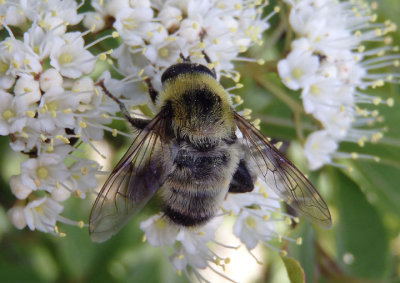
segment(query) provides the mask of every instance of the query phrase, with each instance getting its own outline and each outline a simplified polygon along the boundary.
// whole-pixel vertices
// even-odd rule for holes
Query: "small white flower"
[[[84,198],[87,191],[96,188],[98,184],[96,178],[96,174],[99,169],[99,164],[93,161],[84,159],[80,159],[73,163],[68,169],[71,175],[69,179],[71,185],[71,189],[73,189],[78,197]]]
[[[181,52],[181,48],[184,43],[183,39],[179,38],[172,42],[167,42],[169,43],[163,42],[162,44],[156,45],[154,44],[148,47],[144,53],[144,55],[151,63],[156,64],[161,67],[166,68],[170,66],[175,62],[177,57],[178,59]]]
[[[59,71],[61,75],[71,78],[77,78],[92,71],[94,67],[95,57],[88,51],[84,47],[84,41],[80,32],[72,32],[63,35],[64,44],[56,44],[59,46],[54,46],[50,55],[50,63],[52,67]]]
[[[21,175],[12,175],[10,179],[10,187],[13,194],[19,199],[25,199],[31,194],[32,190],[33,189],[23,184],[22,181]]]
[[[238,215],[243,207],[249,206],[254,204],[255,202],[256,204],[256,196],[252,193],[247,193],[243,194],[228,194],[226,198],[222,204],[222,207],[224,211],[231,212],[236,215]]]
[[[47,197],[44,197],[30,202],[26,205],[23,212],[26,223],[30,230],[38,230],[44,232],[54,232],[56,222],[59,215],[63,210],[63,206],[58,203],[52,199]]]
[[[35,80],[32,76],[22,76],[17,79],[14,89],[14,94],[16,95],[17,105],[20,107],[24,107],[24,105],[28,105],[39,102],[40,98],[41,98],[41,94],[39,86],[39,82]]]
[[[103,122],[108,118],[105,118],[101,117],[97,111],[91,111],[91,116],[79,118],[77,119],[77,123],[78,127],[74,129],[75,133],[75,134],[79,135],[81,140],[86,143],[90,143],[91,140],[100,140],[103,138],[104,134],[104,128],[102,125],[107,123]]]
[[[84,142],[88,143],[92,140],[102,140],[104,133],[104,129],[111,130],[103,125],[110,123],[112,119],[107,113],[114,113],[117,111],[115,103],[110,103],[107,98],[102,101],[102,96],[98,95],[94,95],[92,101],[88,106],[92,108],[92,110],[88,109],[77,117],[76,122],[77,127],[74,128],[75,134],[80,135],[80,139]],[[113,112],[109,111],[111,108],[115,110]]]
[[[48,11],[46,12],[52,14],[53,17],[61,18],[64,22],[66,22],[70,25],[75,25],[79,23],[82,19],[83,17],[82,15],[77,13],[78,8],[78,4],[76,1],[72,0],[48,0],[42,5],[46,6],[42,8]]]
[[[275,230],[273,222],[270,221],[265,217],[266,215],[265,211],[259,210],[243,210],[239,215],[239,216],[235,222],[233,229],[234,234],[244,243],[249,250],[253,249],[259,241],[265,242],[272,238],[272,233],[270,232]]]
[[[335,152],[338,148],[337,141],[328,134],[327,131],[316,131],[309,135],[304,146],[304,154],[308,161],[311,170],[315,170],[321,167],[325,164],[331,163],[331,154]]]
[[[40,85],[41,90],[45,92],[50,90],[52,88],[58,88],[62,87],[63,82],[63,78],[57,70],[53,68],[49,68],[51,69],[48,69],[42,73],[41,74],[39,79]]]
[[[216,229],[217,229],[221,222],[221,218],[216,217],[207,223],[203,226],[199,228],[181,228],[177,236],[176,235],[176,240],[180,242],[185,250],[190,254],[197,254],[203,245],[204,247],[206,243],[214,239]]]
[[[343,107],[351,107],[355,102],[354,92],[354,88],[350,86],[344,86],[338,82],[338,80],[328,77],[329,78],[318,76],[320,77],[316,77],[315,81],[308,86],[304,87],[301,95],[303,102],[304,108],[306,112],[314,115],[322,109],[326,109],[328,107],[334,108],[338,110]]]
[[[309,52],[312,50],[313,50],[311,43],[307,38],[302,37],[302,38],[297,39],[293,41],[292,40],[291,46],[292,50],[300,50],[304,52]]]
[[[63,19],[58,17],[55,17],[50,13],[47,12],[42,16],[41,27],[44,31],[48,32],[52,32],[54,34],[59,36],[63,35],[66,31],[67,30],[65,25]]]
[[[332,137],[341,138],[345,137],[350,128],[352,123],[354,119],[354,111],[346,107],[334,107],[330,106],[320,105],[313,113],[314,117],[318,119],[323,125],[325,129]]]
[[[67,181],[63,181],[62,186],[61,184],[57,184],[55,188],[52,189],[51,194],[50,194],[52,199],[57,202],[61,202],[65,201],[71,196],[71,192],[64,186],[64,182],[66,182]]]
[[[11,26],[22,26],[26,23],[27,19],[23,12],[21,12],[21,9],[16,6],[9,6],[6,13],[4,22],[8,25]]]
[[[172,246],[176,240],[176,238],[179,229],[178,226],[172,225],[167,222],[163,216],[159,215],[154,215],[145,221],[141,222],[140,227],[141,230],[144,231],[147,240],[151,245],[156,246]]]
[[[47,33],[41,26],[33,25],[29,30],[25,32],[23,36],[24,42],[27,45],[37,54],[40,60],[44,60],[48,58],[50,54],[52,49],[64,43],[61,37],[55,33],[51,31]]]
[[[278,63],[278,70],[279,74],[283,80],[284,84],[289,88],[295,90],[303,87],[308,85],[314,78],[316,74],[317,69],[319,65],[318,57],[311,54],[311,52],[305,52],[301,50],[295,50],[290,53],[286,59],[282,60]]]
[[[55,153],[47,154],[42,154],[36,158],[31,158],[21,163],[21,173],[22,183],[26,186],[33,190],[39,189],[51,192],[57,185],[67,179],[69,173],[66,167],[63,163],[66,153],[61,153],[61,151],[56,151]]]
[[[149,8],[136,8],[138,9],[127,8],[119,11],[116,16],[116,20],[114,24],[115,28],[124,40],[126,44],[133,46],[143,46],[144,43],[141,36],[145,35],[148,30],[142,28],[146,27],[141,24],[150,21],[153,17],[153,10]]]
[[[26,227],[26,222],[24,212],[24,207],[22,206],[16,205],[18,206],[14,206],[8,210],[7,215],[7,216],[9,220],[16,228],[21,230],[22,229]]]
[[[171,29],[175,29],[179,28],[180,22],[181,17],[182,19],[182,11],[176,7],[167,5],[166,4],[160,12],[159,11],[158,17],[163,25],[164,26],[169,30]]]
[[[208,265],[207,261],[208,249],[205,248],[205,246],[199,246],[196,251],[196,253],[189,253],[186,249],[182,248],[178,249],[175,253],[170,256],[169,259],[176,271],[181,271],[185,270],[189,266],[193,268],[203,269],[207,267]]]
[[[85,15],[83,22],[83,25],[87,28],[93,31],[93,32],[97,32],[101,30],[105,27],[106,23],[105,20],[106,20],[103,14],[96,12],[87,12]]]
[[[29,152],[33,148],[36,146],[38,148],[42,148],[44,144],[40,136],[41,134],[40,124],[34,119],[29,119],[25,120],[21,119],[16,121],[14,125],[16,130],[13,130],[13,135],[15,139],[10,142],[11,148],[15,151],[25,151]],[[21,123],[18,122],[21,121]]]
[[[72,112],[76,106],[77,103],[72,95],[66,95],[65,89],[58,87],[53,87],[43,95],[41,101],[39,105],[39,111],[38,120],[44,132],[51,132],[58,128],[74,128],[75,120]]]
[[[37,55],[28,45],[17,39],[9,37],[2,41],[0,45],[0,74],[6,77],[0,81],[1,83],[0,88],[7,89],[11,86],[7,85],[11,82],[13,82],[17,75],[29,74],[34,73],[40,73],[42,70],[42,66]]]
[[[118,12],[127,8],[130,8],[130,1],[128,0],[107,0],[100,2],[97,0],[91,0],[91,4],[94,8],[96,11],[100,11],[105,15],[109,15],[115,17]]]
[[[198,38],[198,36],[201,31],[202,25],[198,22],[194,20],[188,19],[184,19],[181,23],[180,25],[179,34],[180,35],[186,39],[188,43],[192,44],[194,41],[195,43]]]
[[[6,92],[0,89],[0,135],[7,135],[17,131],[25,125],[26,121],[25,115],[25,111],[27,108],[27,104],[23,103],[23,101],[17,100],[17,98]],[[20,101],[22,103],[16,103]]]
[[[149,0],[134,0],[136,1],[131,1],[129,2],[132,7],[137,8],[151,8],[151,7],[153,3]]]
[[[107,71],[102,74],[103,75],[99,78],[104,80],[105,85],[107,85],[107,89],[115,96],[119,98],[123,97],[127,98],[126,103],[128,110],[132,106],[139,105],[148,102],[148,94],[147,87],[143,81],[141,80],[131,82],[127,82],[118,80],[111,78],[110,73]],[[120,109],[114,108],[109,108],[109,113],[116,113]]]
[[[9,70],[9,66],[8,62],[2,61],[0,58],[0,88],[4,90],[7,90],[11,88],[15,81],[16,77],[14,75],[4,74]]]

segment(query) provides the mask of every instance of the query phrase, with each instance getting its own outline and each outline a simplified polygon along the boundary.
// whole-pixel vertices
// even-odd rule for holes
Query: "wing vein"
[[[329,210],[326,204],[318,192],[306,177],[284,156],[252,125],[241,116],[235,112],[235,118],[236,124],[243,136],[242,144],[247,150],[249,157],[253,164],[254,169],[263,177],[263,181],[286,202],[305,216],[317,223],[324,226],[331,226],[331,218]]]

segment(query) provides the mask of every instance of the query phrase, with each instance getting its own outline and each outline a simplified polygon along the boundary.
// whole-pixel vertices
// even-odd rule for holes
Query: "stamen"
[[[235,249],[236,250],[240,248],[242,246],[240,245],[236,246],[232,246],[221,243],[215,240],[212,240],[214,243],[225,248],[231,249]]]

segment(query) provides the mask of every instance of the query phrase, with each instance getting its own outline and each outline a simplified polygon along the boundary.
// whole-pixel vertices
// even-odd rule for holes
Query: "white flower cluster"
[[[88,76],[93,70],[97,57],[88,51],[83,38],[86,34],[76,31],[69,31],[71,26],[76,26],[84,17],[76,12],[79,7],[74,0],[22,1],[0,1],[1,26],[7,31],[9,36],[0,42],[0,135],[10,136],[10,147],[15,151],[25,154],[29,158],[21,163],[19,175],[12,176],[10,182],[11,190],[18,200],[8,213],[9,218],[16,227],[21,229],[27,226],[31,229],[63,235],[56,226],[57,221],[83,226],[83,221],[73,222],[59,215],[63,210],[62,202],[70,197],[72,192],[77,198],[84,198],[87,192],[97,187],[96,174],[100,168],[96,162],[83,158],[76,146],[83,142],[89,143],[93,140],[100,140],[103,136],[103,125],[111,122],[110,116],[119,109],[110,99],[105,99],[96,91],[94,81]]]
[[[259,242],[275,250],[278,250],[267,242],[273,238],[280,240],[285,236],[279,235],[276,231],[276,223],[282,220],[284,213],[280,212],[280,199],[266,188],[264,183],[258,181],[253,191],[245,194],[228,194],[222,205],[222,213],[204,226],[199,228],[184,228],[173,225],[166,221],[164,217],[160,215],[156,215],[141,223],[140,227],[144,231],[146,240],[153,246],[160,246],[178,274],[184,273],[189,279],[193,276],[200,282],[209,282],[200,271],[207,268],[225,278],[227,278],[223,272],[225,265],[230,262],[230,258],[224,258],[220,256],[214,251],[217,247],[230,248],[237,248],[220,242],[215,241],[215,232],[220,226],[223,216],[230,217],[235,217],[235,222],[233,226],[233,233],[245,246],[252,255],[251,250],[255,248]],[[285,219],[288,225],[293,221],[299,220],[288,215]],[[297,244],[301,244],[301,238],[293,239],[285,237],[287,241],[296,241]],[[217,270],[221,267],[221,271]]]
[[[376,23],[376,15],[372,14],[369,5],[361,1],[309,0],[294,1],[287,0],[291,7],[289,22],[297,38],[291,44],[292,50],[285,59],[281,60],[278,65],[278,70],[284,84],[292,90],[301,90],[301,96],[306,114],[310,114],[321,123],[322,129],[312,133],[307,138],[304,150],[311,169],[317,169],[326,164],[340,165],[333,163],[332,158],[338,157],[359,158],[357,157],[374,158],[365,155],[336,152],[341,141],[356,142],[362,147],[366,141],[376,142],[383,136],[380,129],[367,129],[366,127],[381,119],[377,110],[362,109],[360,104],[369,104],[376,105],[384,103],[392,107],[393,99],[384,100],[379,97],[367,95],[365,91],[369,88],[381,87],[385,82],[397,82],[399,74],[382,73],[382,68],[399,65],[399,57],[396,53],[397,49],[391,46],[391,38],[387,35],[396,29],[395,25],[388,21],[383,24]],[[369,49],[364,45],[370,42],[379,43],[384,46]]]
[[[262,44],[261,35],[269,26],[267,21],[268,17],[262,18],[263,7],[267,5],[263,1],[221,0],[206,0],[202,1],[186,0],[151,1],[147,0],[129,1],[103,1],[91,0],[92,5],[96,10],[86,15],[84,23],[88,29],[99,30],[105,27],[110,18],[115,19],[113,26],[122,38],[122,44],[110,54],[117,62],[115,69],[125,78],[121,81],[106,80],[105,84],[110,91],[118,96],[122,94],[129,99],[124,101],[129,107],[148,101],[146,88],[143,82],[144,77],[151,77],[154,88],[159,90],[161,86],[161,74],[168,67],[176,63],[182,53],[185,57],[189,55],[191,60],[205,64],[203,52],[207,54],[211,61],[210,68],[215,68],[217,75],[233,78],[236,83],[239,79],[239,73],[234,70],[233,61],[253,59],[238,57],[238,54],[244,52],[253,44]]]

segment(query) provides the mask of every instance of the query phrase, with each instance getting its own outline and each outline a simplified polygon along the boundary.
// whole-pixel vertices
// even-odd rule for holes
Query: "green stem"
[[[248,70],[251,70],[251,76],[255,82],[267,90],[273,95],[284,103],[294,112],[296,112],[300,114],[305,114],[302,105],[294,99],[290,97],[287,93],[280,88],[270,82],[270,81],[266,80],[264,74],[265,74],[265,70],[256,66],[253,66],[253,68],[248,68]]]
[[[264,74],[267,72],[263,66],[254,66],[254,65],[250,68],[246,68],[250,73],[250,75],[255,82],[266,90],[280,100],[290,108],[293,114],[293,121],[295,126],[296,134],[300,142],[304,143],[305,139],[303,131],[303,127],[301,119],[301,116],[306,114],[301,103],[291,97],[281,88],[267,80],[266,79]]]
[[[263,123],[275,126],[291,128],[295,129],[296,127],[295,123],[294,123],[293,119],[288,119],[274,116],[264,115],[257,115],[257,116]],[[302,123],[302,129],[308,131],[313,131],[318,130],[316,126],[310,123]]]
[[[296,134],[301,144],[303,144],[305,143],[305,139],[303,131],[303,127],[301,121],[301,114],[298,112],[293,112],[293,116],[294,124],[295,124]]]
[[[277,70],[276,66],[279,61],[280,60],[267,60],[269,61],[265,61],[263,65],[262,64],[263,73],[276,72]],[[250,67],[250,68],[255,66],[253,65],[252,65],[248,67]],[[260,68],[258,65],[256,68]]]
[[[268,41],[265,42],[264,46],[265,50],[271,49],[272,47],[276,45],[279,40],[283,35],[287,29],[287,22],[281,20],[276,28],[275,27],[273,33],[269,36],[268,37]]]
[[[290,48],[291,43],[293,40],[293,33],[291,27],[290,29],[290,24],[288,20],[290,11],[288,11],[287,7],[288,6],[284,4],[283,1],[279,1],[280,13],[280,21],[285,25],[286,29],[286,34],[284,48],[282,54],[285,54]]]

